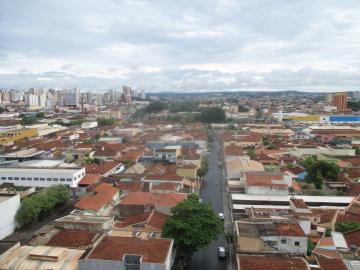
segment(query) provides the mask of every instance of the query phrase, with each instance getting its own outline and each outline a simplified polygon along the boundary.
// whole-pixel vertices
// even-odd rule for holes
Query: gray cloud
[[[0,2],[0,87],[70,87],[77,86],[88,89],[119,88],[123,83],[151,91],[190,91],[208,89],[214,90],[269,89],[334,90],[339,88],[352,90],[358,88],[360,67],[359,53],[360,37],[360,2],[356,0],[339,1],[335,0],[246,0],[242,1],[230,0],[183,0],[175,1],[155,0],[100,0],[96,1],[44,0],[6,0]]]

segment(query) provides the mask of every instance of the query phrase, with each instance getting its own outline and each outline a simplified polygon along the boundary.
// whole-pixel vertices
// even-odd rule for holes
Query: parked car
[[[226,251],[224,247],[220,246],[219,248],[218,246],[218,257],[221,258],[226,258]]]
[[[221,220],[224,220],[224,214],[223,213],[219,213],[218,216]]]

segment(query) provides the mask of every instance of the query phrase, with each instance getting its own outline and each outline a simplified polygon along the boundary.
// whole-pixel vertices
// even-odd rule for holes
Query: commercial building
[[[68,185],[71,187],[77,187],[79,181],[84,177],[85,173],[85,168],[75,167],[64,167],[62,161],[46,160],[34,160],[18,163],[18,165],[12,165],[12,167],[0,167],[0,183],[11,183],[18,186],[45,187],[61,184]]]
[[[336,106],[338,111],[341,112],[346,112],[347,110],[347,96],[346,92],[337,92],[333,97],[333,105]]]
[[[38,133],[36,128],[29,128],[29,129],[9,130],[0,131],[0,145],[10,145],[17,141],[27,138],[29,138],[37,136]]]

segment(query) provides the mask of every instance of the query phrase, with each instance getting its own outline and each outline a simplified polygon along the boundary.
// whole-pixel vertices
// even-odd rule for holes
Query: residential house
[[[87,256],[79,261],[79,270],[111,270],[116,269],[120,270],[137,269],[147,269],[170,270],[173,262],[173,239],[142,239],[134,237],[126,237],[104,236],[101,240],[90,252]]]
[[[264,222],[260,223],[244,222],[238,221],[236,223],[237,245],[237,252],[273,252],[297,254],[306,254],[308,239],[299,223],[284,223]]]
[[[309,270],[310,268],[309,264],[304,258],[300,257],[290,257],[278,255],[274,256],[275,255],[243,255],[239,254],[237,257],[238,270],[273,270],[271,269],[278,270]]]
[[[92,214],[101,216],[102,215],[108,215],[109,212],[119,199],[119,190],[106,183],[103,182],[94,187],[89,194],[83,197],[77,202],[74,204],[75,208],[79,209]]]
[[[122,199],[117,207],[119,211],[120,216],[126,216],[143,213],[147,211],[154,209],[159,212],[166,215],[171,215],[171,208],[175,206],[179,203],[186,199],[187,195],[183,193],[171,192],[167,193],[149,192],[130,192]]]
[[[260,172],[254,171],[256,172],[246,172],[242,173],[242,178],[244,185],[245,193],[249,194],[258,195],[288,195],[288,188],[292,186],[292,180],[287,178],[287,176],[281,173],[275,172]]]

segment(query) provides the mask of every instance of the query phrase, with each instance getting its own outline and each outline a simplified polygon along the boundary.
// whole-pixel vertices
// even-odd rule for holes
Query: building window
[[[26,177],[21,177],[21,180],[26,180]]]
[[[47,178],[47,181],[52,181],[52,178]]]
[[[53,178],[53,181],[59,181],[58,178]]]
[[[6,177],[1,177],[1,180],[6,180]]]
[[[27,180],[31,181],[33,179],[31,177],[27,177]]]
[[[67,182],[71,182],[73,180],[71,178],[67,178],[66,180]]]
[[[65,178],[60,178],[60,181],[64,182],[65,180]]]
[[[19,180],[19,177],[14,177],[14,180]]]
[[[286,244],[287,242],[287,240],[285,239],[281,239],[281,244]]]
[[[34,180],[36,181],[40,181],[38,180],[40,179],[35,177]]]
[[[13,180],[13,177],[8,177],[8,180]]]
[[[40,181],[45,181],[45,178],[40,178]]]
[[[294,244],[296,246],[300,246],[300,242],[299,241],[295,241]]]

